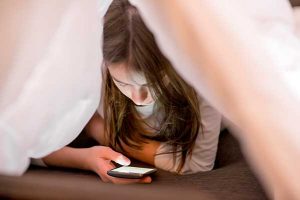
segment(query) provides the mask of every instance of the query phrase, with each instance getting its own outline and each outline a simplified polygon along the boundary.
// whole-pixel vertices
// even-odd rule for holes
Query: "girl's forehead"
[[[134,71],[129,68],[126,64],[122,63],[118,63],[116,64],[110,64],[108,68],[109,71],[112,77],[117,81],[118,81],[129,84],[133,84],[142,85],[147,84],[147,81],[143,73]]]

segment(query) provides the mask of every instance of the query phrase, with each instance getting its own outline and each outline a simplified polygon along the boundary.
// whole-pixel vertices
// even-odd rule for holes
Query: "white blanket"
[[[0,83],[0,173],[13,175],[22,174],[28,166],[30,157],[42,157],[68,144],[78,135],[95,111],[99,103],[101,78],[100,64],[102,60],[100,38],[102,29],[101,24],[101,14],[105,8],[100,5],[101,1],[95,0],[81,0],[45,1],[31,0],[23,1],[5,0],[0,2]]]

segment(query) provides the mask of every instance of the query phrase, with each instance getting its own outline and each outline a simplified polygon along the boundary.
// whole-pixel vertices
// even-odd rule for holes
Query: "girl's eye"
[[[127,84],[118,82],[118,86],[119,85],[123,87],[129,85]]]

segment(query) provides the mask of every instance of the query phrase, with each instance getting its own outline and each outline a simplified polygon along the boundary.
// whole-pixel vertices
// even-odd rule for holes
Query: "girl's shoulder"
[[[220,124],[222,120],[222,116],[220,112],[215,108],[205,99],[202,96],[198,95],[199,103],[199,107],[201,116],[201,120],[203,124],[207,126],[210,124]]]

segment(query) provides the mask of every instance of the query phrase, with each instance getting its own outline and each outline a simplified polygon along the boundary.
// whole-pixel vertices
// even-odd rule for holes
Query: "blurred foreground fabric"
[[[144,19],[155,35],[160,47],[181,75],[188,81],[214,106],[231,122],[232,129],[238,138],[247,157],[270,195],[277,199],[300,199],[300,175],[299,171],[300,163],[300,136],[299,132],[300,106],[300,41],[297,35],[295,20],[292,7],[287,0],[232,0],[228,1],[192,0],[188,3],[178,0],[173,0],[171,6],[169,1],[131,0],[140,10]]]
[[[102,2],[97,0],[66,0],[42,1],[30,0],[26,1],[10,0],[0,0],[0,119],[0,174],[18,175],[23,173],[29,164],[29,157],[37,158],[42,157],[64,146],[76,138],[97,108],[100,98],[101,73],[100,69],[102,56],[100,41],[102,29],[101,24]]]

